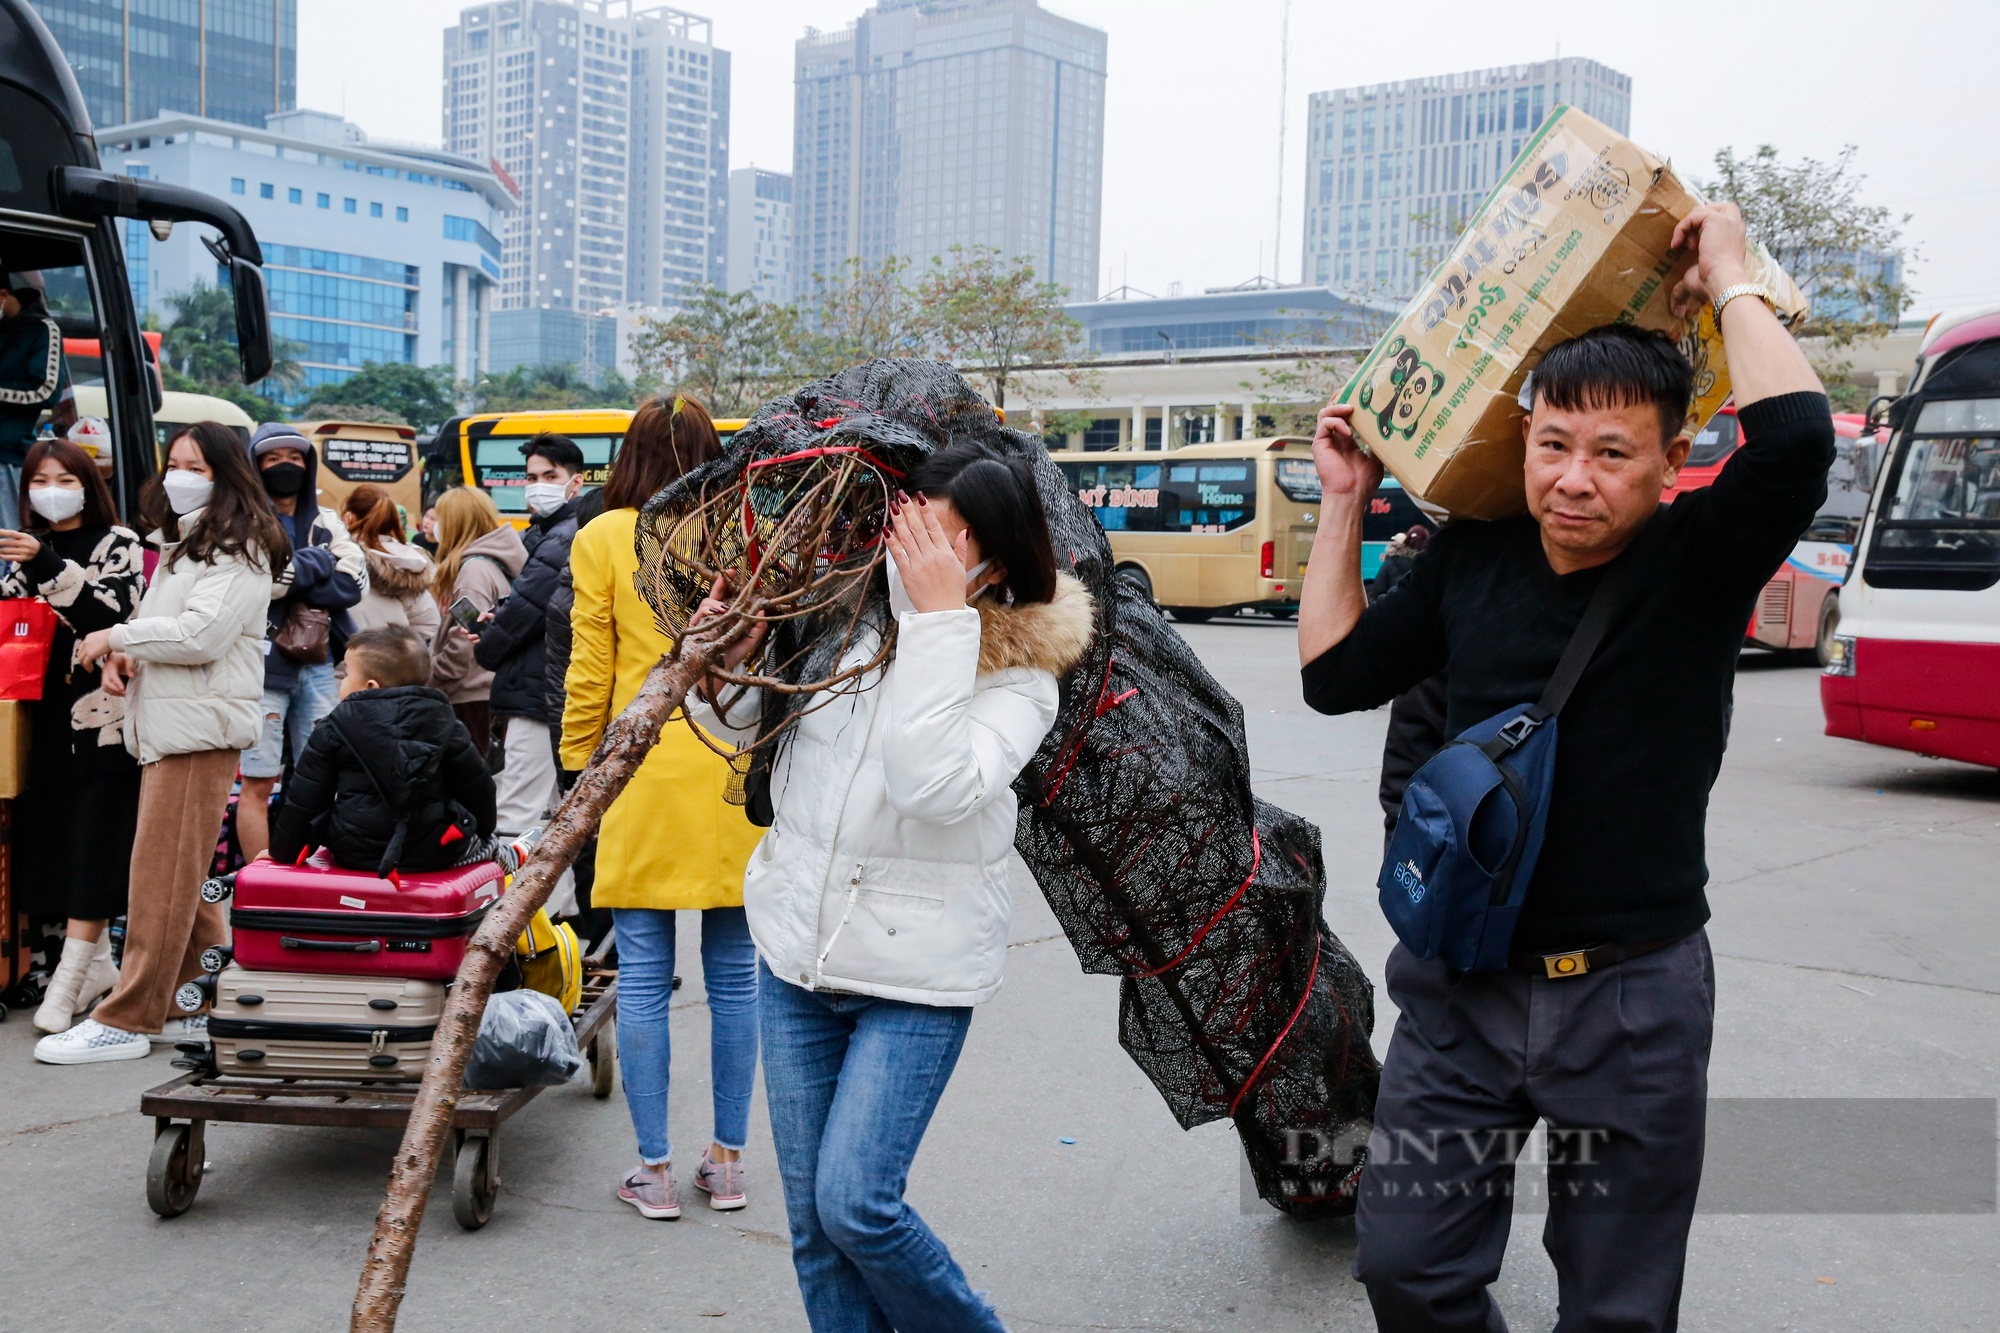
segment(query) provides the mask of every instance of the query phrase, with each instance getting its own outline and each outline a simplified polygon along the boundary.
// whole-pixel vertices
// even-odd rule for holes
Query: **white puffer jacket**
[[[968,1006],[989,1000],[1001,986],[1011,911],[1009,875],[1018,807],[1011,784],[1038,748],[1057,715],[1058,677],[1083,656],[1093,632],[1093,603],[1083,585],[1065,573],[1052,603],[1008,607],[981,601],[972,610],[900,614],[895,657],[877,678],[808,712],[783,743],[771,782],[775,820],[746,867],[744,898],[751,934],[773,973],[793,984],[941,1006]],[[754,736],[758,702],[754,694],[730,705],[730,726],[692,700],[696,721],[739,744]],[[859,637],[841,665],[860,664],[873,655],[880,641],[872,632]]]
[[[220,557],[210,564],[186,559],[170,565],[173,547],[168,544],[134,619],[110,630],[111,647],[133,657],[136,670],[127,690],[125,744],[143,765],[173,755],[218,750],[241,750],[254,744],[260,734],[265,629],[272,579],[269,571],[242,557]],[[182,517],[181,530],[191,531],[200,511]]]

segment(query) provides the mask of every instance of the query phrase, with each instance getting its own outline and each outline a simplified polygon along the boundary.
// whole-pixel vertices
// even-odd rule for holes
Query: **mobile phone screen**
[[[460,597],[450,606],[449,612],[455,621],[469,633],[477,633],[480,614],[478,607],[467,597]]]

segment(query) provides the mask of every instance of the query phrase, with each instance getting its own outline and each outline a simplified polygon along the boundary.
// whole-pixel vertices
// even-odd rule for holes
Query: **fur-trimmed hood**
[[[365,549],[370,588],[382,595],[400,600],[427,590],[430,561],[420,549],[400,543],[389,543],[385,550]]]
[[[987,596],[973,603],[980,616],[979,672],[988,674],[1016,667],[1031,667],[1062,677],[1084,657],[1095,631],[1094,600],[1083,584],[1070,573],[1057,572],[1055,596],[1050,602],[1005,604]]]

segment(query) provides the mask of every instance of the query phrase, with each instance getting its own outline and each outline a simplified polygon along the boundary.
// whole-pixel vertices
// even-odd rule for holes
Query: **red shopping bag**
[[[47,602],[33,598],[0,600],[0,701],[39,701],[58,620],[57,615]]]

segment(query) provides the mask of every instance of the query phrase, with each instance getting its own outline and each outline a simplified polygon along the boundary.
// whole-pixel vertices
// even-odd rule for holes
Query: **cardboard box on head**
[[[1697,397],[1688,421],[1692,433],[1729,397],[1728,370],[1712,310],[1704,306],[1694,319],[1678,319],[1669,308],[1671,292],[1695,259],[1692,248],[1676,252],[1671,244],[1675,226],[1702,202],[1664,162],[1580,111],[1558,104],[1483,203],[1445,261],[1432,272],[1394,327],[1365,359],[1337,401],[1355,406],[1355,435],[1416,498],[1461,517],[1496,520],[1525,510],[1521,389],[1547,348],[1604,323],[1625,323],[1662,330],[1677,341],[1695,369]],[[1805,316],[1806,298],[1760,246],[1752,244],[1751,266],[1788,324]]]

